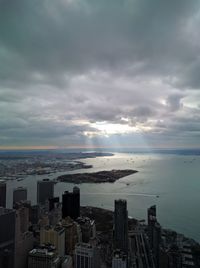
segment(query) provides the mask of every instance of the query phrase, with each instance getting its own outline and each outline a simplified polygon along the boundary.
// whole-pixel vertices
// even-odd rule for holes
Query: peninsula
[[[108,182],[112,183],[121,178],[135,173],[139,171],[136,170],[127,169],[123,170],[102,171],[90,173],[82,173],[70,174],[62,175],[57,177],[57,181],[73,183],[77,184],[84,183],[103,183]]]

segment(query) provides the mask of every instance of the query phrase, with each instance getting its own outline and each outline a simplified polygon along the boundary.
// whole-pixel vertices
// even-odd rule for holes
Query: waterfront
[[[200,171],[200,156],[188,155],[164,154],[141,154],[117,153],[113,156],[109,157],[99,157],[95,158],[81,159],[85,164],[93,165],[93,168],[87,170],[87,172],[94,172],[104,170],[119,169],[137,169],[139,172],[119,180],[114,183],[91,184],[87,183],[78,185],[81,190],[81,205],[90,205],[109,209],[113,209],[114,199],[121,198],[127,199],[129,215],[138,219],[146,219],[146,210],[151,205],[156,204],[158,212],[158,219],[163,227],[173,229],[190,237],[200,241],[200,218],[198,210],[198,205],[200,202],[200,181],[199,177]],[[17,186],[26,186],[28,189],[28,198],[35,204],[36,198],[36,181],[47,177],[47,175],[31,175],[20,181],[8,181],[8,196],[12,197],[12,189]],[[55,186],[55,196],[61,196],[64,190],[71,190],[75,184],[65,183],[57,183]],[[64,173],[59,173],[48,175],[52,179]],[[7,202],[10,207],[12,203],[12,198],[8,198]],[[70,173],[85,172],[85,169],[81,170],[69,172]]]

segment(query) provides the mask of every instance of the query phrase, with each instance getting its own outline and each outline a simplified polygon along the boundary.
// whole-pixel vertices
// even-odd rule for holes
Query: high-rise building
[[[6,209],[2,207],[0,207],[0,267],[5,268],[14,268],[14,260],[15,242],[15,211],[10,209]]]
[[[126,200],[118,199],[120,200],[115,200],[114,220],[114,226],[113,230],[114,240],[114,247],[115,249],[119,249],[126,253],[128,252],[128,217],[127,204]]]
[[[57,252],[60,257],[63,257],[65,254],[65,230],[64,228],[60,226],[55,226],[57,227],[52,228],[48,226],[46,226],[40,230],[40,244],[49,244],[49,243],[55,246]]]
[[[154,240],[154,228],[156,224],[157,220],[156,215],[156,207],[155,205],[148,208],[147,213],[148,229],[148,233],[149,241],[151,249],[153,248]]]
[[[27,257],[29,252],[33,247],[34,238],[33,237],[33,233],[28,230],[29,224],[29,207],[22,206],[22,203],[21,206],[17,208],[16,213],[16,220],[15,247],[15,268],[27,268]]]
[[[59,197],[52,197],[54,198],[49,198],[48,202],[49,206],[49,211],[53,211],[51,210],[58,208],[59,204],[60,204],[59,201]]]
[[[19,202],[22,201],[26,201],[27,199],[27,188],[23,187],[17,187],[19,188],[15,188],[13,191],[13,207],[14,205],[14,204]]]
[[[80,190],[78,187],[74,187],[72,192],[65,191],[65,192],[62,196],[62,218],[68,217],[68,216],[74,219],[78,218],[80,215]]]
[[[55,254],[54,250],[50,247],[46,247],[44,248],[34,249],[29,252],[28,259],[28,268],[59,268],[61,263],[61,261],[60,257]]]
[[[137,226],[130,232],[129,233],[129,246],[130,244],[129,253],[129,267],[140,268],[155,268],[154,259],[148,242],[148,238],[145,231],[143,227]]]
[[[4,207],[5,209],[6,205],[6,181],[4,180],[0,180],[0,207]]]
[[[65,230],[65,246],[66,254],[70,254],[69,255],[73,254],[75,247],[76,244],[80,242],[82,242],[82,237],[80,225],[76,222],[74,221],[69,217],[66,218],[61,221],[62,228],[63,227]]]
[[[48,179],[43,179],[42,181],[38,181],[37,184],[37,203],[39,204],[43,204],[44,206],[45,202],[49,200],[49,198],[53,198],[54,194],[54,182]]]
[[[176,246],[178,245],[172,245],[168,251],[168,267],[171,268],[180,268],[184,267],[183,264],[183,259],[180,249]],[[193,265],[186,265],[188,264],[187,262],[185,267],[193,267]]]
[[[147,218],[148,216],[147,220],[148,222],[148,226],[151,225],[154,220],[154,222],[157,221],[156,216],[156,206],[154,205],[152,206],[149,208],[148,207],[147,214]]]
[[[95,251],[94,247],[87,243],[78,243],[75,248],[75,268],[93,268],[94,266],[94,261]]]
[[[16,219],[19,226],[19,231],[20,233],[24,233],[28,231],[29,223],[29,208],[24,206],[19,207],[16,211]]]
[[[89,243],[90,239],[94,239],[96,236],[96,228],[95,221],[90,219],[91,218],[85,217],[78,217],[76,220],[76,222],[80,225],[82,236],[82,242],[87,243]]]
[[[148,234],[150,247],[152,251],[154,257],[155,267],[158,268],[160,267],[160,252],[161,234],[161,227],[159,223],[157,222],[156,213],[156,206],[152,206],[148,209],[147,213],[148,221]]]
[[[29,215],[29,219],[32,224],[35,225],[37,224],[39,219],[40,209],[39,205],[34,205],[30,207]]]

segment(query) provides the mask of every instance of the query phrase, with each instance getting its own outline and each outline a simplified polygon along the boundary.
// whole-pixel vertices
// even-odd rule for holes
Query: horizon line
[[[64,147],[56,146],[0,146],[0,151],[21,151],[36,150],[34,151],[41,150],[56,150],[83,149],[89,149],[87,150],[96,149],[126,149],[130,148],[131,149],[150,150],[154,150],[154,149],[158,150],[158,149],[162,150],[163,149],[168,150],[181,149],[179,150],[189,149],[193,149],[200,150],[200,147],[194,146],[178,146],[174,147],[160,146],[146,146],[142,147],[142,146],[139,147],[131,145],[119,146],[88,146],[78,145],[76,146],[62,146]]]

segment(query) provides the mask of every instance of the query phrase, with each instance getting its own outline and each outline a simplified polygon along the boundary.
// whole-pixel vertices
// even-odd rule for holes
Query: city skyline
[[[155,0],[151,1],[122,0],[100,1],[81,0],[35,1],[4,1],[0,2],[0,122],[1,129],[0,140],[0,149],[27,149],[78,148],[137,147],[150,148],[154,147],[165,148],[199,147],[200,127],[200,86],[199,75],[200,61],[198,55],[200,51],[200,45],[198,32],[200,20],[200,4],[198,0],[168,1]]]

